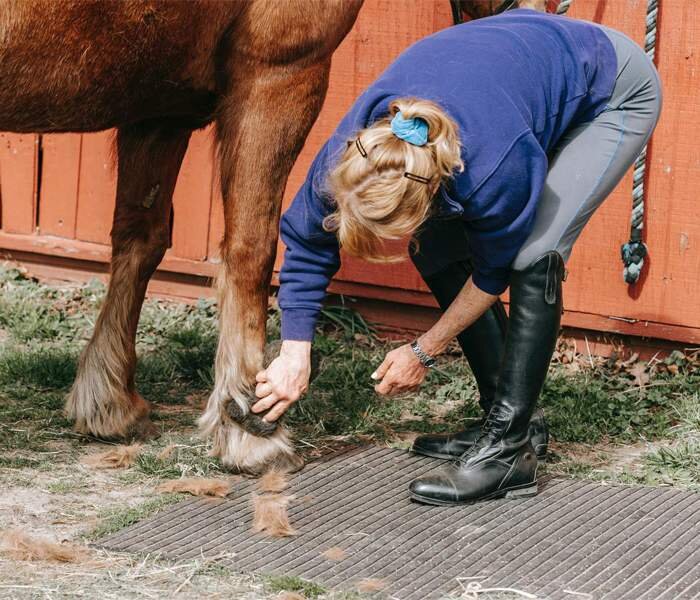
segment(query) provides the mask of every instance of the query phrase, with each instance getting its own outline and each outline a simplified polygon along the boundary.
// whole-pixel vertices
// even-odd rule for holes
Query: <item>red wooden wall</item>
[[[648,181],[646,239],[651,255],[643,282],[631,288],[622,281],[619,247],[627,239],[631,194],[630,174],[594,217],[578,243],[569,264],[570,275],[565,285],[565,324],[581,328],[700,343],[700,116],[696,94],[700,86],[700,23],[687,0],[661,0],[657,61],[665,90],[664,112],[651,144]],[[111,133],[83,135],[30,135],[0,134],[0,249],[38,266],[60,262],[62,276],[77,277],[90,265],[99,270],[109,259],[109,233],[114,205],[115,182],[111,154]],[[355,98],[405,46],[430,33],[451,24],[448,0],[367,0],[355,26],[334,56],[330,87],[324,107],[290,176],[284,203],[288,203],[300,185],[313,156]],[[205,292],[203,278],[215,275],[223,223],[210,131],[194,134],[176,187],[173,241],[153,288],[157,292],[194,297]],[[387,268],[347,259],[331,290],[345,294],[394,302],[391,321],[411,327],[413,311],[405,305],[433,306],[432,300],[409,263]],[[644,35],[646,0],[574,0],[570,15],[616,27],[641,43]]]

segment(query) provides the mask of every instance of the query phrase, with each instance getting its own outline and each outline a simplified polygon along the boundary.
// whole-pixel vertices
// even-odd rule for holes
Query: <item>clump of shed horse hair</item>
[[[195,496],[224,497],[231,491],[231,482],[224,480],[212,478],[190,477],[165,482],[158,486],[157,491],[161,493],[188,493]]]
[[[294,496],[281,493],[288,487],[288,481],[286,475],[280,471],[271,470],[261,477],[257,484],[258,492],[252,493],[251,497],[254,514],[252,528],[254,532],[261,533],[273,537],[286,537],[296,535],[297,531],[290,524],[288,513],[288,507]]]
[[[129,446],[121,445],[117,446],[107,451],[86,456],[83,460],[83,463],[94,468],[109,469],[127,468],[133,465],[141,450],[142,444],[134,444]]]
[[[0,554],[12,560],[27,561],[49,561],[67,563],[82,563],[87,561],[89,557],[89,550],[85,547],[73,544],[52,542],[46,539],[33,536],[18,530],[8,530],[0,533]]]

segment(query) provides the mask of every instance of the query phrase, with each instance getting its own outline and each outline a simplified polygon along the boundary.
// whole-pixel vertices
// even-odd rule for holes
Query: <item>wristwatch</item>
[[[436,359],[423,351],[419,344],[417,340],[416,340],[411,343],[411,348],[416,356],[424,367],[429,368],[434,367],[436,363]]]

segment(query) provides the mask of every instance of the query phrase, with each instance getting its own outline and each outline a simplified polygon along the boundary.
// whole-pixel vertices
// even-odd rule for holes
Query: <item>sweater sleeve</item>
[[[280,273],[280,285],[278,301],[282,314],[281,336],[283,340],[296,340],[309,341],[313,339],[315,326],[330,280],[340,267],[338,240],[335,235],[323,229],[323,219],[333,210],[322,191],[328,171],[331,152],[331,142],[327,142],[312,164],[304,183],[281,220],[280,233],[286,247],[283,264]]]
[[[474,260],[473,282],[481,290],[494,295],[500,295],[508,287],[511,265],[533,228],[538,201],[542,191],[548,168],[547,155],[531,132],[524,132],[513,144],[496,168],[466,203],[475,207],[479,214],[467,222],[470,244]]]

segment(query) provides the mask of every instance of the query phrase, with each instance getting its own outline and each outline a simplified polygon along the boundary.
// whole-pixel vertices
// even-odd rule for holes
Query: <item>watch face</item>
[[[429,368],[434,366],[436,362],[437,361],[433,358],[429,358],[424,362],[425,366]]]

